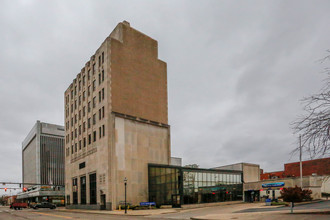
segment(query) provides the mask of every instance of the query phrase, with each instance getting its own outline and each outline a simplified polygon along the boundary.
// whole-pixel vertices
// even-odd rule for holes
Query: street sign
[[[156,203],[154,202],[140,202],[140,206],[156,206]]]
[[[263,184],[262,185],[263,188],[276,187],[280,187],[285,185],[285,183],[283,182],[277,182],[273,183],[269,183]]]

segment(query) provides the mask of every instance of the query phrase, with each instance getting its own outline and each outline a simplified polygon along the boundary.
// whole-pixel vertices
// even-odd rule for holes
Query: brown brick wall
[[[111,103],[113,111],[150,120],[168,124],[167,101],[167,76],[166,63],[157,59],[158,50],[157,41],[135,30],[127,25],[121,24],[122,31],[123,43],[117,40],[112,38],[110,44],[111,48],[110,55],[111,62],[110,66],[111,70]]]
[[[311,174],[315,173],[318,175],[329,175],[330,173],[330,158],[322,158],[324,159],[319,159],[307,161],[302,161],[302,166],[303,176],[313,175]],[[285,175],[288,176],[300,176],[300,165],[299,161],[294,163],[289,163],[284,165],[285,171]]]

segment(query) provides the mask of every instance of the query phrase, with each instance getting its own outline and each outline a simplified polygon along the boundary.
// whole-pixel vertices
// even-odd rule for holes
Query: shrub
[[[281,196],[282,196],[284,201],[287,202],[297,202],[308,201],[312,200],[311,193],[312,195],[312,191],[310,190],[302,190],[302,188],[300,187],[294,186],[296,187],[283,188],[283,190],[281,192]]]

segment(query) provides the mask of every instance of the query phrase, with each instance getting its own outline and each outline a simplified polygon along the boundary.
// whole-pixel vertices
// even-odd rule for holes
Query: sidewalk
[[[85,213],[92,214],[96,214],[115,215],[119,215],[138,216],[144,216],[157,215],[171,213],[175,213],[179,211],[180,210],[174,209],[160,209],[140,210],[127,210],[127,214],[123,213],[126,211],[122,210],[107,211],[105,210],[92,210],[74,209],[56,209],[56,211],[65,212]]]

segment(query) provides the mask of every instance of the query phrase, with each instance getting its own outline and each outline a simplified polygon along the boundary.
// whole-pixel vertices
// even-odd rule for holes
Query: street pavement
[[[23,219],[34,219],[38,220],[45,219],[94,219],[98,220],[99,219],[144,219],[148,220],[159,219],[167,220],[172,219],[220,219],[225,220],[229,219],[260,220],[258,219],[276,220],[280,219],[297,220],[313,219],[317,220],[330,219],[330,214],[308,214],[304,212],[313,211],[322,211],[326,210],[330,212],[330,200],[316,203],[303,205],[295,207],[294,212],[295,214],[290,214],[290,209],[287,207],[265,207],[264,203],[248,203],[210,207],[191,209],[172,209],[170,214],[168,210],[146,210],[139,214],[151,214],[147,216],[132,216],[132,214],[136,214],[138,212],[131,211],[130,215],[124,215],[123,211],[109,212],[104,211],[90,212],[85,212],[77,210],[69,211],[71,210],[66,211],[58,209],[54,210],[46,209],[40,209],[36,210],[32,209],[16,210],[9,209],[9,207],[0,207],[0,220]]]

